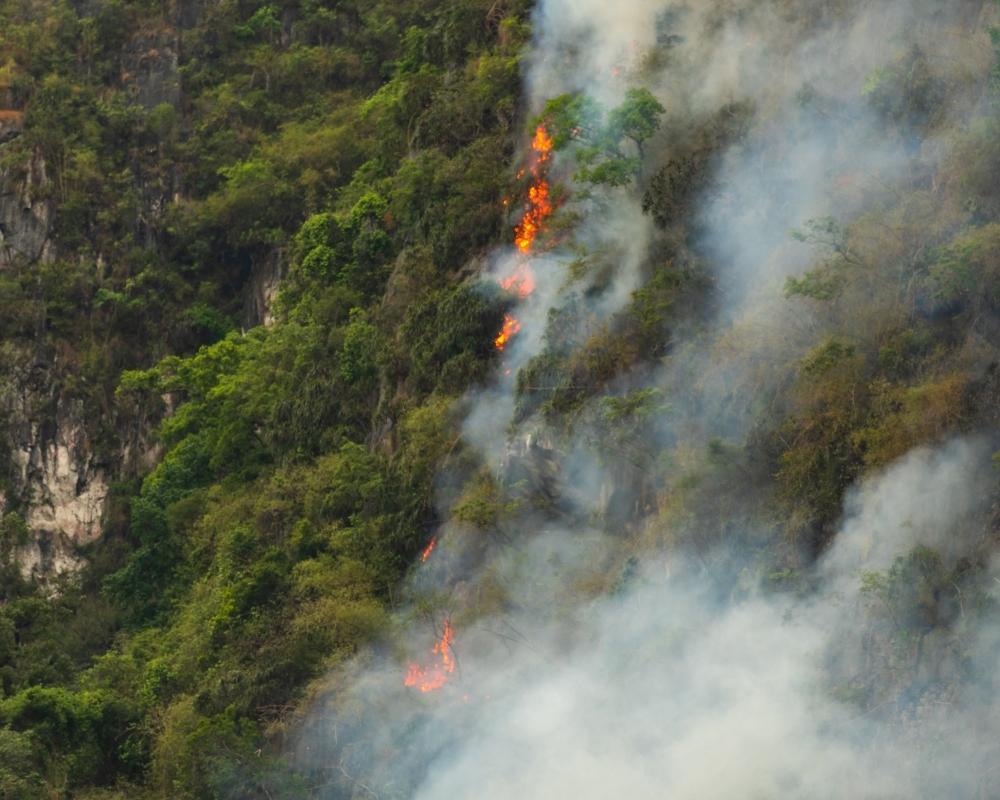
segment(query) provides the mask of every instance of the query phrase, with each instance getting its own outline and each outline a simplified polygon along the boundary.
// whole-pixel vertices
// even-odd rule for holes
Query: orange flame
[[[452,643],[454,635],[450,620],[445,620],[442,638],[436,642],[432,650],[432,663],[425,667],[415,663],[410,663],[404,682],[404,686],[417,688],[421,693],[427,693],[441,688],[446,684],[456,665],[452,651]]]
[[[547,159],[554,146],[553,141],[544,125],[539,125],[536,129],[535,135],[532,141],[532,148],[537,153],[543,155]]]
[[[521,218],[514,230],[514,244],[523,257],[529,256],[546,220],[553,212],[549,185],[545,177],[547,163],[551,158],[554,142],[544,125],[538,125],[531,143],[533,154],[529,168],[532,179],[525,208]],[[515,292],[522,300],[532,294],[536,286],[535,278],[527,261],[522,261],[511,276],[500,281],[503,290]],[[508,313],[504,319],[504,324],[494,343],[497,350],[503,351],[513,336],[521,330],[521,324]],[[517,175],[519,180],[526,172],[523,168]]]
[[[503,327],[501,331],[497,336],[494,343],[497,350],[503,351],[513,336],[515,336],[521,329],[521,325],[518,320],[509,314],[505,314]]]
[[[429,558],[435,549],[437,545],[437,537],[433,537],[429,543],[421,553],[421,561],[426,562]]]
[[[530,170],[533,180],[528,192],[528,202],[520,222],[515,228],[515,245],[522,254],[529,255],[536,239],[546,219],[551,215],[553,208],[550,197],[550,187],[544,176],[544,167],[550,159],[555,144],[544,125],[538,125],[531,144],[534,154]]]

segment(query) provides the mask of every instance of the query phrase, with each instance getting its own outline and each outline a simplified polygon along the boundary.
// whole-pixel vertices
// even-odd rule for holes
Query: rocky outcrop
[[[52,217],[52,209],[42,190],[47,181],[45,160],[36,152],[27,164],[22,175],[14,175],[12,170],[0,171],[0,268],[8,267],[17,260],[34,261],[51,258],[50,236]]]
[[[151,127],[161,136],[170,136],[180,116],[181,84],[179,69],[179,54],[180,44],[178,31],[169,25],[158,28],[145,29],[127,42],[122,53],[121,81],[133,103],[148,110]],[[136,236],[145,248],[156,247],[157,230],[166,208],[180,196],[179,176],[176,166],[168,162],[158,164],[152,170],[136,164],[133,176],[138,199],[136,225]]]
[[[33,343],[7,343],[0,369],[0,513],[17,512],[23,519],[29,535],[13,554],[23,574],[45,580],[76,570],[84,563],[81,550],[101,537],[110,483],[123,477],[149,471],[161,454],[152,439],[156,420],[147,419],[140,409],[88,410],[63,387],[62,377],[74,368],[51,352],[42,331]],[[0,269],[54,259],[56,254],[52,236],[54,208],[47,198],[48,178],[45,159],[37,151],[28,160],[0,172]],[[163,106],[180,107],[179,31],[170,25],[147,26],[126,43],[121,54],[120,82],[135,104],[163,117]],[[139,199],[136,224],[137,238],[148,247],[155,246],[155,231],[165,209],[179,195],[178,180],[174,167],[147,169],[137,162],[134,172],[135,187]],[[260,322],[266,321],[280,275],[280,260],[256,268],[248,302],[248,314]],[[24,116],[20,111],[2,110],[10,92],[0,91],[0,152],[11,152],[23,130]],[[196,14],[200,3],[190,2],[188,12]],[[114,419],[98,419],[94,416],[111,413]]]
[[[81,564],[79,548],[93,542],[101,535],[103,511],[109,488],[109,470],[98,459],[93,445],[83,423],[83,410],[80,404],[55,399],[33,379],[8,385],[5,414],[8,420],[7,441],[9,461],[8,478],[11,490],[3,505],[16,507],[22,515],[29,533],[28,541],[18,549],[16,557],[23,575],[43,578],[74,570]]]
[[[43,579],[77,569],[83,563],[78,549],[99,537],[109,482],[107,470],[97,462],[84,425],[81,404],[62,401],[53,387],[47,360],[36,345],[32,353],[10,346],[0,367],[0,417],[4,422],[3,470],[5,489],[0,495],[0,513],[15,510],[23,517],[29,537],[14,553],[22,574]],[[51,239],[53,207],[45,195],[48,182],[46,162],[36,151],[25,164],[0,172],[0,269],[51,259],[55,256]],[[0,112],[0,150],[20,135],[24,117],[18,112]]]
[[[67,394],[59,378],[71,368],[52,353],[38,348],[16,350],[10,346],[5,352],[9,360],[0,364],[0,513],[15,511],[24,519],[28,539],[13,554],[23,575],[45,581],[64,573],[75,571],[85,563],[81,550],[101,537],[105,528],[107,504],[111,483],[152,471],[163,452],[154,435],[165,409],[156,404],[121,403],[110,419],[97,419],[98,411]]]
[[[260,325],[269,326],[274,322],[273,305],[280,289],[281,280],[284,274],[284,254],[280,251],[274,251],[267,256],[254,261],[249,279],[245,288],[243,322],[245,329]]]
[[[15,110],[0,110],[0,144],[3,144],[17,137],[23,131],[23,113]]]
[[[74,571],[83,564],[82,550],[102,535],[110,485],[125,476],[149,472],[161,456],[153,435],[160,413],[120,407],[87,410],[62,379],[74,368],[50,352],[51,344],[40,327],[35,341],[4,342],[0,367],[0,514],[18,512],[29,534],[14,554],[22,572],[46,581],[59,574]],[[24,152],[18,164],[0,172],[0,269],[54,259],[57,255],[53,235],[54,205],[47,199],[49,184],[46,162],[39,151],[32,154],[23,144],[24,115],[21,111],[2,109],[13,100],[0,85],[0,153]],[[134,103],[148,111],[155,129],[164,128],[164,141],[180,125],[182,90],[179,66],[183,31],[193,26],[205,7],[203,0],[173,0],[173,22],[145,26],[123,45],[119,82]],[[148,159],[136,159],[133,172],[137,204],[136,239],[152,249],[166,208],[182,196],[181,176],[168,159],[149,167]],[[273,306],[285,268],[284,254],[278,251],[254,261],[244,288],[244,326],[269,325],[273,320]]]
[[[553,510],[559,510],[563,501],[564,481],[557,451],[552,441],[542,431],[534,431],[524,436],[509,440],[500,467],[502,481],[514,496],[524,499],[530,498]]]
[[[32,441],[15,455],[29,495],[25,520],[30,536],[29,543],[20,549],[17,556],[22,573],[42,578],[75,570],[80,566],[79,548],[92,542],[101,536],[103,511],[109,488],[106,470],[94,463],[82,429],[76,425],[65,424],[58,427],[54,439],[45,443],[39,440],[37,429],[32,431]]]

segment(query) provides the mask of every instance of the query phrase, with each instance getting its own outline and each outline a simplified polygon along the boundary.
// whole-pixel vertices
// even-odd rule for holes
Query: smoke
[[[781,283],[815,263],[816,252],[788,235],[814,217],[859,218],[933,163],[934,144],[887,132],[862,89],[872,71],[918,45],[943,69],[975,72],[983,37],[958,56],[949,32],[974,20],[973,3],[704,0],[700,2],[545,0],[534,14],[535,41],[525,78],[530,109],[563,92],[585,92],[607,108],[617,104],[631,85],[647,85],[668,109],[661,132],[648,148],[647,176],[687,152],[700,127],[746,111],[746,129],[717,142],[689,205],[696,234],[682,244],[655,230],[636,189],[600,191],[575,203],[571,242],[531,261],[538,289],[516,309],[523,330],[508,346],[497,383],[465,397],[464,444],[510,486],[531,484],[493,531],[475,530],[456,518],[443,525],[434,557],[416,571],[407,590],[413,601],[397,615],[397,648],[370,652],[330,678],[295,737],[298,766],[326,780],[320,797],[439,798],[834,798],[987,797],[1000,795],[1000,703],[990,675],[1000,649],[1000,627],[990,620],[1000,581],[973,568],[987,550],[996,483],[990,460],[993,441],[973,436],[914,451],[850,489],[833,544],[813,568],[777,574],[767,554],[765,522],[752,522],[770,475],[737,471],[714,486],[733,534],[700,547],[645,552],[609,520],[615,494],[643,495],[621,452],[594,453],[597,410],[589,406],[557,433],[536,416],[517,424],[516,374],[551,344],[547,332],[553,312],[572,307],[582,336],[615,318],[650,271],[665,268],[661,252],[704,265],[716,289],[713,306],[675,334],[670,355],[658,369],[621,377],[621,388],[658,387],[667,400],[654,422],[650,449],[694,453],[719,436],[739,444],[823,331],[823,321],[782,299]],[[455,625],[456,671],[443,690],[424,696],[402,687],[405,659],[429,651],[447,618]],[[490,271],[501,279],[517,267],[514,254],[496,253]],[[575,269],[582,250],[603,264],[599,279]],[[566,153],[555,162],[552,179],[574,189]],[[643,520],[665,542],[677,516]],[[938,113],[960,117],[971,99],[956,95]],[[720,513],[695,506],[690,516]],[[521,482],[514,470],[533,469]]]
[[[880,721],[857,706],[835,700],[834,682],[856,677],[848,670],[831,675],[829,659],[877,634],[863,610],[860,586],[846,591],[832,581],[807,598],[744,596],[735,588],[725,597],[710,572],[689,561],[672,565],[673,579],[647,573],[627,595],[589,607],[579,620],[574,644],[558,655],[547,654],[544,664],[503,665],[512,679],[504,695],[482,705],[454,751],[439,756],[416,797],[428,800],[445,797],[650,797],[698,798],[771,797],[938,797],[993,796],[1000,787],[1000,775],[990,774],[1000,710],[995,694],[984,708],[975,690],[967,697],[950,697],[928,710],[901,692],[881,709]],[[955,441],[935,451],[918,451],[859,488],[837,545],[820,567],[821,574],[842,573],[846,552],[855,553],[859,538],[877,532],[885,537],[860,565],[871,569],[904,555],[934,526],[939,537],[967,525],[982,512],[982,497],[971,490],[990,469],[982,443]],[[943,659],[955,641],[928,644],[916,659],[927,664]],[[994,650],[964,666],[977,679],[990,679]],[[996,630],[979,629],[968,641],[996,637]],[[910,727],[921,714],[921,733]]]
[[[870,570],[909,554],[914,543],[936,527],[938,536],[982,526],[983,498],[970,489],[989,473],[988,451],[981,442],[959,440],[932,451],[917,451],[858,488],[835,547],[819,566],[820,586],[807,596],[759,594],[740,587],[702,562],[684,559],[648,567],[624,593],[576,606],[569,591],[610,545],[599,533],[553,529],[538,534],[494,564],[498,582],[517,587],[521,609],[464,628],[458,652],[462,674],[453,686],[406,711],[396,674],[372,672],[353,690],[361,705],[376,703],[380,721],[366,752],[392,755],[377,768],[385,796],[496,798],[718,797],[992,797],[1000,786],[995,764],[1000,705],[991,685],[998,630],[985,622],[936,640],[926,636],[916,652],[885,654],[882,623],[858,581],[859,569],[844,567],[846,554],[855,557],[859,539],[878,531],[885,539],[855,566]],[[844,691],[878,674],[882,658],[918,676],[875,703],[873,714]],[[963,694],[945,688],[961,672],[967,681]],[[964,664],[948,664],[961,649]]]
[[[594,0],[551,0],[538,5],[533,20],[536,41],[526,82],[529,98],[536,111],[548,99],[565,93],[586,92],[599,102],[610,105],[620,102],[625,72],[641,54],[655,44],[657,14],[666,4],[653,2],[630,2],[616,6]]]
[[[931,547],[951,563],[973,551],[982,529],[974,523],[988,510],[995,479],[988,467],[991,449],[987,440],[955,440],[939,449],[917,448],[880,475],[875,476],[849,494],[845,506],[845,523],[823,565],[830,574],[851,575],[861,568],[886,570],[895,558],[915,546]]]

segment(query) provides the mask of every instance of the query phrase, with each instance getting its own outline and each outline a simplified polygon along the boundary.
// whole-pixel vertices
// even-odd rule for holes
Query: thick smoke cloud
[[[510,374],[467,398],[463,437],[495,474],[506,471],[511,451],[541,446],[553,468],[558,514],[519,512],[516,530],[498,531],[487,540],[454,521],[443,526],[436,556],[414,574],[409,592],[417,601],[397,618],[402,648],[419,659],[450,614],[456,626],[457,673],[442,691],[423,697],[401,686],[403,653],[373,651],[336,675],[297,735],[297,763],[332,776],[323,797],[442,798],[927,798],[1000,796],[1000,698],[989,675],[1000,651],[1000,631],[981,610],[1000,599],[1000,575],[966,598],[959,584],[962,560],[983,546],[997,483],[989,457],[996,443],[975,435],[910,453],[849,491],[838,532],[822,559],[787,592],[759,592],[764,561],[724,541],[708,552],[674,552],[627,565],[619,533],[596,522],[609,490],[622,480],[587,445],[594,432],[584,423],[558,443],[536,418],[514,426],[516,371],[544,349],[549,311],[572,301],[597,325],[621,310],[651,264],[656,234],[634,191],[579,204],[576,242],[613,255],[614,277],[597,292],[569,281],[572,254],[557,250],[534,260],[539,290],[518,309],[524,330],[504,354]],[[750,129],[719,156],[697,208],[698,258],[708,264],[719,298],[713,313],[677,336],[663,368],[624,384],[659,387],[671,403],[660,430],[665,439],[687,438],[695,448],[718,436],[739,443],[795,363],[821,336],[821,322],[781,298],[781,282],[815,262],[815,252],[787,235],[813,217],[856,218],[893,191],[918,164],[933,163],[933,144],[891,140],[862,95],[867,74],[917,43],[955,70],[975,68],[986,48],[982,34],[957,53],[952,33],[974,24],[982,3],[704,0],[698,2],[551,0],[539,4],[526,82],[531,111],[563,92],[582,91],[609,108],[642,79],[668,108],[662,132],[649,148],[649,170],[666,161],[693,121],[743,103],[752,110]],[[928,580],[953,580],[960,602],[948,627],[902,618],[891,569],[936,570]],[[497,253],[491,270],[502,277],[515,266],[510,252]],[[919,546],[934,548],[942,563],[921,567]],[[557,160],[556,176],[569,183],[571,167]],[[617,566],[622,577],[613,588],[601,583]],[[734,484],[718,491],[740,497],[748,488]],[[940,113],[962,114],[960,96]],[[769,476],[743,476],[750,487]]]
[[[987,467],[992,450],[987,440],[957,440],[939,449],[921,448],[913,451],[882,474],[873,478],[848,495],[843,527],[824,563],[827,574],[850,575],[861,569],[887,569],[895,558],[915,546],[933,548],[952,564],[973,550],[982,532],[981,517],[989,509],[996,478]]]
[[[454,748],[437,758],[418,794],[418,798],[471,797],[689,798],[942,797],[991,796],[1000,789],[1000,775],[990,775],[1000,705],[994,695],[985,707],[975,689],[968,697],[943,699],[938,707],[909,709],[905,699],[892,703],[902,718],[878,724],[856,705],[836,701],[831,679],[851,679],[853,673],[831,674],[828,663],[875,633],[863,619],[858,566],[870,569],[887,565],[930,535],[936,540],[982,526],[983,496],[975,491],[989,472],[989,451],[979,442],[959,440],[936,450],[916,451],[857,489],[837,544],[821,564],[822,589],[808,598],[743,595],[737,587],[722,587],[698,563],[672,563],[669,577],[650,569],[625,596],[580,610],[572,644],[539,658],[470,666],[470,675],[505,673],[508,680],[481,708]],[[985,658],[966,664],[972,675],[988,680],[993,661]],[[864,539],[878,535],[878,547],[849,567]],[[972,651],[997,631],[981,629],[969,638]],[[918,656],[928,662],[941,659],[950,642]],[[517,621],[530,629],[530,618]]]

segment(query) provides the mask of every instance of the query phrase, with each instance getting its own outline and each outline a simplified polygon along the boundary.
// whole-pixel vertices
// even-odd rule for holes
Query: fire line
[[[538,236],[543,230],[545,222],[554,210],[550,195],[550,187],[546,177],[548,164],[554,147],[554,143],[545,126],[540,124],[536,129],[531,145],[532,155],[529,171],[532,179],[524,212],[514,231],[514,244],[522,258],[512,275],[500,282],[503,289],[516,293],[521,300],[531,295],[536,285],[529,259]],[[517,319],[507,313],[504,320],[503,328],[496,338],[494,344],[501,352],[522,327]]]
[[[532,155],[529,169],[531,180],[524,212],[514,231],[514,243],[522,259],[511,276],[501,281],[501,285],[505,290],[516,293],[521,300],[531,295],[537,285],[530,264],[530,258],[536,241],[553,209],[547,176],[547,167],[555,144],[544,125],[538,125],[531,143]],[[427,664],[410,662],[404,681],[406,687],[415,688],[422,693],[433,692],[443,687],[454,672],[456,666],[452,647],[454,633],[450,620],[445,620],[442,637],[434,644]],[[497,350],[503,351],[521,329],[521,323],[508,312],[504,317],[503,326],[493,342]],[[421,561],[426,562],[438,544],[435,536],[421,553]]]

